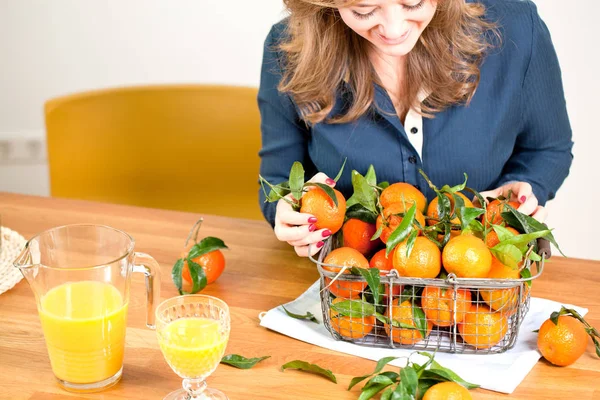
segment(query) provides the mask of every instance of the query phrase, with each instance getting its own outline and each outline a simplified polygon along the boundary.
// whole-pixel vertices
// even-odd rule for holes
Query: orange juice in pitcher
[[[140,272],[145,275],[147,292],[147,326],[154,328],[154,314],[159,297],[159,267],[155,260],[147,254],[133,252],[134,239],[126,233],[107,226],[95,225],[68,225],[43,232],[29,240],[14,264],[23,273],[35,295],[41,323],[53,372],[60,385],[67,390],[78,392],[90,392],[102,390],[117,383],[122,375],[129,294],[132,272]]]

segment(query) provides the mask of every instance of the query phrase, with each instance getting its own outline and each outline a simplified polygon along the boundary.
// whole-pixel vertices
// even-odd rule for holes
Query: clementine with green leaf
[[[311,214],[317,218],[316,229],[329,229],[333,234],[340,230],[343,224],[346,210],[346,201],[343,195],[335,189],[332,189],[335,194],[337,201],[337,206],[331,197],[320,187],[316,187],[306,192],[301,199],[301,203],[300,212]]]

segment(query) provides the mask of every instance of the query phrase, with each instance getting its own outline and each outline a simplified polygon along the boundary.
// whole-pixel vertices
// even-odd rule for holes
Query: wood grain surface
[[[358,399],[360,384],[351,391],[346,391],[350,378],[373,371],[375,362],[335,352],[299,341],[260,327],[258,314],[294,299],[311,285],[318,277],[316,267],[308,260],[297,257],[289,245],[277,241],[267,222],[244,220],[205,215],[201,235],[221,237],[230,248],[226,253],[227,266],[225,272],[217,282],[207,287],[203,292],[221,298],[230,305],[232,317],[232,331],[226,354],[236,353],[251,357],[267,355],[272,356],[249,371],[221,365],[208,380],[209,385],[225,392],[231,400],[254,399]],[[101,393],[76,395],[63,391],[57,384],[51,370],[33,294],[24,279],[12,290],[0,295],[0,399],[31,399],[44,400],[67,399],[160,399],[182,383],[165,362],[158,347],[155,332],[145,328],[145,301],[143,280],[135,277],[131,291],[123,377],[119,384]],[[130,233],[136,239],[136,251],[148,252],[160,263],[162,271],[162,299],[178,294],[170,278],[170,270],[180,253],[189,229],[201,215],[197,214],[49,198],[0,193],[0,212],[4,225],[19,232],[27,239],[39,232],[55,226],[74,223],[91,223],[106,224]],[[479,389],[472,392],[474,399],[510,398],[515,399],[600,399],[600,362],[590,341],[587,353],[571,366],[564,368],[553,367],[542,359],[511,396]],[[600,327],[600,262],[554,257],[533,287],[533,295],[589,308],[587,319],[593,326]],[[337,385],[321,377],[292,370],[281,372],[280,365],[295,359],[306,360],[333,371],[339,379]]]

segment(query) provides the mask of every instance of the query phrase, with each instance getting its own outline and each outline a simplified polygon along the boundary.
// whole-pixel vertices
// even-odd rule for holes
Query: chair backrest
[[[260,134],[260,117],[256,101],[257,89],[240,87],[193,85],[165,85],[108,89],[71,95],[50,100],[45,105],[45,114],[51,190],[52,196],[74,198],[255,219],[262,219],[257,197],[258,185]]]

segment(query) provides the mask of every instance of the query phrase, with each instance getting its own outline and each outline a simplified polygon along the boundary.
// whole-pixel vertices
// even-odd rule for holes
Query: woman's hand
[[[548,215],[548,213],[545,207],[538,205],[538,201],[532,190],[532,186],[526,182],[510,182],[498,188],[490,191],[481,192],[481,194],[484,198],[491,197],[495,198],[502,195],[502,196],[507,197],[510,191],[511,195],[508,201],[517,201],[520,205],[517,210],[527,215],[531,216],[540,222],[544,222]]]
[[[309,244],[312,244],[311,249],[311,256],[317,253],[324,244],[323,239],[329,237],[332,232],[328,229],[316,230],[316,224],[317,220],[312,214],[302,213],[293,210],[292,206],[284,199],[280,199],[277,204],[276,210],[274,231],[277,238],[281,241],[286,242],[293,246],[296,252],[299,256],[306,257],[309,255]],[[336,182],[323,173],[318,173],[307,182],[311,182],[324,183],[334,188]],[[293,199],[291,192],[285,198]]]

